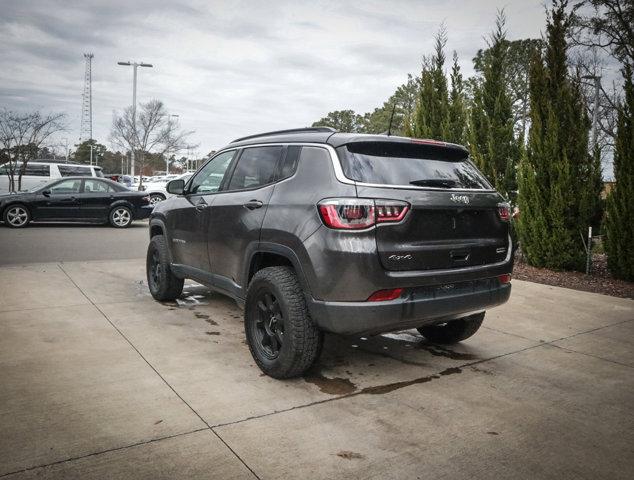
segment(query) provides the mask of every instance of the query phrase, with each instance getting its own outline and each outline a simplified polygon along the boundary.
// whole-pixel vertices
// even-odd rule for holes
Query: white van
[[[98,166],[85,165],[79,164],[36,161],[34,160],[27,163],[25,172],[22,177],[21,190],[29,190],[45,184],[53,180],[70,176],[82,176],[103,177],[102,168]],[[9,193],[10,180],[8,173],[9,168],[7,164],[0,165],[0,193]],[[22,164],[19,162],[15,169],[15,187],[17,190],[18,172]]]

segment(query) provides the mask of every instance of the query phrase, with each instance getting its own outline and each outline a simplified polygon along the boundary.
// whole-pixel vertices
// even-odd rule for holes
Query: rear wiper
[[[415,180],[408,183],[418,186],[424,186],[446,188],[454,188],[457,186],[457,182],[455,180],[445,179],[421,179],[419,180]]]

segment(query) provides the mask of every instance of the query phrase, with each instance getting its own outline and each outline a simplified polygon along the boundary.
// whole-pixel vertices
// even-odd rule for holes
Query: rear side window
[[[467,154],[461,150],[426,144],[378,142],[357,142],[337,148],[344,173],[349,179],[365,183],[385,185],[413,186],[443,188],[491,189],[492,187],[485,178],[468,159]]]
[[[84,193],[104,193],[113,192],[117,191],[113,186],[103,181],[95,180],[84,180]]]
[[[50,165],[31,164],[27,164],[23,175],[30,176],[42,176],[46,177],[50,176]]]
[[[269,146],[263,147],[246,148],[240,157],[231,179],[228,190],[237,190],[254,188],[271,183],[275,180],[276,169],[283,150],[283,146]]]
[[[92,172],[89,166],[83,167],[85,166],[63,165],[58,165],[59,172],[62,177],[73,176],[92,176]]]

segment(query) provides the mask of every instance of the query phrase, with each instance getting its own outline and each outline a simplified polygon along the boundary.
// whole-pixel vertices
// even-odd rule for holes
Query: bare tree
[[[43,114],[38,111],[21,113],[4,109],[0,113],[0,148],[6,160],[6,173],[9,178],[9,191],[21,190],[22,177],[29,161],[37,157],[40,150],[53,135],[66,130],[65,113]]]
[[[186,141],[193,131],[183,131],[179,129],[177,121],[169,115],[163,103],[158,100],[152,100],[141,105],[137,112],[136,123],[133,114],[133,107],[126,108],[121,115],[115,113],[113,117],[113,123],[109,140],[116,145],[134,152],[141,174],[145,165],[146,154],[155,154],[164,155],[168,153],[175,154],[185,149],[194,147]],[[142,185],[142,174],[140,183]]]

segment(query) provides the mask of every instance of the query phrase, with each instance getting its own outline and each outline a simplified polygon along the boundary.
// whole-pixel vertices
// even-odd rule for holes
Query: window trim
[[[358,182],[346,177],[344,173],[337,153],[334,147],[330,144],[298,141],[299,142],[283,142],[261,143],[245,146],[240,148],[247,148],[263,146],[285,146],[298,145],[304,147],[312,147],[323,148],[329,152],[336,179],[340,182],[345,184],[363,187],[385,188],[409,190],[432,191],[455,192],[495,193],[497,192],[494,188],[490,189],[447,188],[409,185],[399,185],[377,184]],[[235,147],[222,150],[216,154],[220,154],[235,149]],[[472,161],[469,155],[468,160]]]

